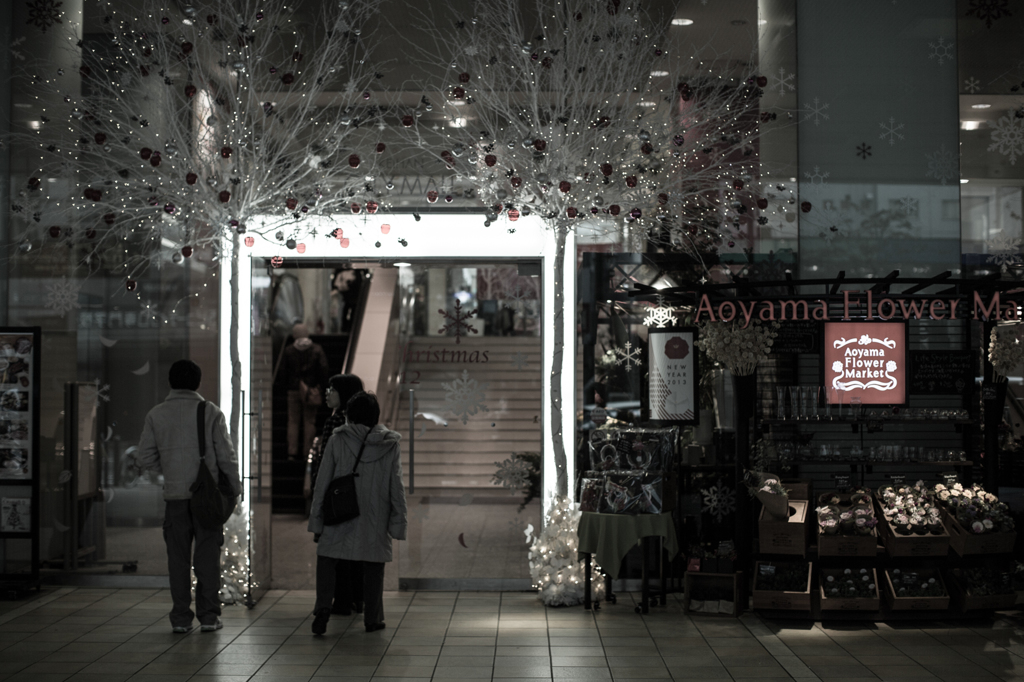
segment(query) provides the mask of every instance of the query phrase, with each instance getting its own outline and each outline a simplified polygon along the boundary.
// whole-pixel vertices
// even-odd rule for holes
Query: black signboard
[[[902,485],[905,479],[905,474],[890,474],[889,478],[893,486],[897,486]]]
[[[972,386],[974,377],[974,369],[972,365],[972,353],[968,350],[946,351],[923,350],[910,353],[909,389],[911,394],[951,395],[962,394]]]
[[[816,321],[808,320],[806,321],[787,321],[781,324],[772,346],[772,353],[800,354],[805,353],[816,353],[820,352],[821,323]]]
[[[845,492],[851,487],[851,476],[848,472],[847,474],[834,474],[835,486],[838,491]]]

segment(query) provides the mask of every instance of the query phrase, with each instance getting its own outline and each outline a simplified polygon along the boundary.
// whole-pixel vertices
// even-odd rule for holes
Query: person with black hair
[[[378,423],[381,408],[372,393],[358,392],[346,404],[346,424],[336,429],[327,444],[314,493],[308,528],[317,543],[316,598],[312,628],[313,634],[325,634],[335,593],[338,560],[358,562],[362,570],[364,585],[364,623],[367,633],[384,629],[383,594],[384,564],[392,560],[392,539],[405,540],[407,530],[407,509],[402,475],[399,434]],[[324,526],[323,504],[330,482],[338,477],[356,472],[355,485],[360,515],[338,525]]]
[[[191,630],[193,617],[197,617],[204,633],[222,628],[219,592],[221,584],[220,558],[224,537],[223,528],[205,528],[195,522],[189,509],[190,489],[197,477],[201,463],[207,466],[214,480],[218,480],[218,469],[226,475],[236,495],[241,491],[237,460],[224,415],[217,405],[207,401],[197,392],[202,376],[201,368],[190,360],[179,360],[172,364],[169,373],[170,392],[164,402],[154,407],[146,416],[137,456],[140,467],[163,473],[165,508],[163,534],[167,548],[170,589],[173,605],[170,617],[173,633],[186,633]],[[193,569],[196,577],[196,613],[191,610],[191,574]],[[204,410],[204,433],[198,433],[198,409]],[[205,458],[200,458],[199,437],[205,440]]]
[[[327,444],[334,431],[345,424],[345,407],[352,396],[363,390],[363,384],[360,378],[353,374],[336,374],[329,379],[326,395],[326,403],[333,411],[327,418],[319,443],[319,448],[315,451],[311,464],[311,476],[310,491],[315,490],[319,470]],[[340,615],[351,615],[353,610],[357,613],[363,613],[363,589],[362,568],[357,562],[338,560],[335,592],[332,613]]]

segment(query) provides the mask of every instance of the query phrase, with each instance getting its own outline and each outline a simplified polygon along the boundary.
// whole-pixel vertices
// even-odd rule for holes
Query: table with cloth
[[[670,561],[676,556],[679,550],[676,531],[671,513],[630,515],[582,512],[578,528],[579,544],[578,550],[585,560],[585,608],[591,609],[591,577],[590,562],[592,554],[604,572],[611,578],[616,578],[623,559],[631,548],[640,542],[643,546],[642,597],[641,612],[648,612],[649,592],[647,563],[648,559],[648,538],[659,537]]]

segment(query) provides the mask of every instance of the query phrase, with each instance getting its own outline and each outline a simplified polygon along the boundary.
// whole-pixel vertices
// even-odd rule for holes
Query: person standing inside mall
[[[332,409],[332,413],[327,417],[318,447],[311,462],[310,497],[315,489],[319,470],[327,445],[335,429],[345,424],[345,407],[352,396],[363,390],[363,384],[360,378],[353,374],[338,374],[330,378],[326,396],[327,405]],[[335,595],[332,610],[333,614],[350,616],[353,610],[357,613],[363,613],[363,590],[362,567],[358,562],[339,559],[336,565]]]
[[[293,342],[283,352],[282,366],[279,375],[283,377],[287,394],[287,446],[289,459],[298,459],[300,453],[304,456],[309,452],[315,435],[317,411],[322,403],[322,392],[329,369],[326,355],[322,347],[310,339],[306,325],[300,323],[293,326],[292,332]],[[302,434],[300,452],[300,429]]]
[[[315,488],[308,528],[317,543],[316,598],[312,631],[318,635],[325,633],[335,593],[336,565],[339,560],[359,562],[363,572],[364,606],[364,623],[367,633],[384,629],[383,584],[385,563],[392,561],[392,539],[405,540],[407,530],[407,511],[400,456],[400,435],[379,424],[380,408],[375,395],[360,391],[345,405],[346,424],[336,430],[328,442]],[[323,504],[330,481],[353,472],[362,446],[362,452],[356,472],[355,487],[360,515],[343,523],[324,526]]]
[[[201,382],[202,370],[197,364],[188,360],[178,360],[172,364],[169,373],[170,392],[164,401],[153,408],[146,416],[137,456],[140,467],[163,473],[165,508],[163,534],[167,548],[170,589],[173,604],[170,619],[174,633],[188,633],[192,628],[193,616],[197,617],[203,632],[211,632],[222,628],[220,598],[221,575],[220,558],[224,538],[223,527],[205,528],[195,522],[190,511],[191,487],[196,480],[201,463],[208,467],[214,481],[219,480],[218,470],[223,471],[237,496],[241,491],[237,460],[224,415],[217,405],[204,399],[197,391]],[[205,402],[204,421],[205,458],[201,459],[197,415],[199,404]],[[196,575],[196,612],[191,611],[191,571]]]

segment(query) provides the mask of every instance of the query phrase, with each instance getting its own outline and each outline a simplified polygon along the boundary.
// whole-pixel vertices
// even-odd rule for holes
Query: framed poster
[[[693,328],[674,330],[648,330],[649,379],[648,390],[649,420],[656,423],[687,424],[697,424],[699,419],[698,393],[699,373],[696,346],[697,330]]]
[[[832,404],[848,404],[857,399],[864,405],[901,405],[906,403],[907,391],[906,373],[907,365],[907,322],[824,322],[823,343],[823,375],[827,399]]]

